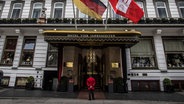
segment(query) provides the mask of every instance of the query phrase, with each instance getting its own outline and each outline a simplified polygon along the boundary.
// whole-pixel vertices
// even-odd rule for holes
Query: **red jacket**
[[[94,87],[96,83],[95,79],[93,77],[89,77],[86,82],[87,86],[88,86],[88,90],[94,90],[95,88]]]

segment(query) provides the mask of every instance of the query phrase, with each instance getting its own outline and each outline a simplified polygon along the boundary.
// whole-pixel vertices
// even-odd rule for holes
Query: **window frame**
[[[18,37],[16,36],[7,36],[5,42],[3,52],[1,59],[0,65],[7,66],[12,66],[13,64],[14,59],[17,45],[18,39]],[[13,51],[14,54],[12,58],[12,61],[10,64],[5,64],[7,63],[3,64],[3,61],[7,61],[3,59],[5,58],[4,57],[6,52],[11,52],[12,53]],[[16,39],[15,48],[16,49],[6,49],[9,38],[11,40],[12,39]],[[11,61],[11,58],[9,58],[10,59]]]
[[[1,4],[0,9],[0,19],[1,17],[4,6],[5,1],[4,3],[4,1],[0,1],[0,6]]]
[[[35,18],[38,19],[41,15],[42,11],[43,6],[44,8],[44,3],[42,2],[34,2],[32,6],[32,9],[31,18],[34,18],[33,16],[35,8],[36,3],[37,4],[41,4],[40,13],[38,17]]]
[[[52,5],[54,5],[53,8],[52,18],[56,18],[54,17],[55,15],[55,9],[57,8],[61,8],[62,9],[62,13],[60,18],[59,19],[65,18],[64,17],[64,7],[65,3],[64,2],[56,2]],[[64,5],[61,7],[56,7],[56,6],[57,3],[60,4]]]
[[[164,49],[166,61],[166,65],[168,69],[173,69],[171,70],[176,69],[183,69],[184,67],[184,66],[182,67],[183,66],[179,67],[175,67],[171,66],[169,68],[168,57],[167,58],[168,54],[174,54],[172,55],[176,54],[174,55],[184,54],[184,50],[180,51],[172,50],[174,51],[166,51],[166,47],[164,43],[165,40],[171,40],[178,41],[182,41],[184,45],[183,39],[184,41],[184,37],[162,37]],[[183,63],[184,63],[184,62],[183,61]]]
[[[142,8],[144,12],[144,14],[143,18],[145,18],[147,17],[147,13],[146,9],[147,11],[146,6],[146,1],[144,0],[135,0],[135,1],[139,7],[138,3],[139,1],[142,5],[142,6],[141,10]]]
[[[180,8],[181,8],[179,5],[179,3],[184,3],[184,1],[180,1],[182,0],[178,1],[177,0],[177,5],[180,17],[183,18],[184,18],[184,13],[183,15]],[[184,6],[181,7],[184,9]]]
[[[58,58],[58,49],[55,47],[51,46],[51,44],[48,44],[47,56],[46,63],[46,67],[57,67],[58,65],[58,59],[56,59],[56,65],[49,65],[49,55],[53,53],[57,55]],[[56,50],[52,50],[51,47],[56,48]]]
[[[21,57],[20,61],[19,66],[23,66],[32,67],[33,66],[34,58],[35,49],[36,45],[36,41],[37,37],[35,36],[26,36],[25,35],[24,40],[22,48]],[[24,53],[32,53],[32,64],[31,61],[29,61],[31,64],[28,63],[27,66],[25,62],[25,64],[21,64],[23,63]],[[26,40],[34,40],[34,45],[33,49],[24,49],[24,48],[26,44]]]
[[[17,4],[21,4],[21,7],[17,9],[20,9],[20,12],[18,17],[15,17],[15,19],[20,18],[22,13],[23,5],[23,3],[13,3],[11,14],[10,18],[13,18],[13,13],[15,9],[15,5]]]
[[[152,60],[154,61],[154,66],[152,67],[146,67],[148,66],[140,67],[133,67],[133,58],[136,58],[136,56],[132,55],[131,51],[131,47],[130,50],[131,64],[133,70],[141,70],[139,69],[143,70],[154,69],[154,70],[159,68],[158,67],[156,56],[155,48],[153,47],[155,47],[153,37],[148,37],[150,36],[146,37],[141,37],[141,40],[139,41],[144,40],[150,40],[153,52],[153,53],[152,57],[148,57],[147,55],[147,57],[143,56],[144,57],[137,57],[140,58],[142,61],[142,58],[145,62],[146,58],[152,59],[151,58],[154,58]]]
[[[168,2],[165,0],[155,0],[155,6],[156,14],[158,18],[169,18],[170,16],[169,7],[168,6]],[[160,3],[158,2],[163,3],[164,3],[164,7],[161,8],[165,8],[166,16],[167,17],[160,17],[159,11],[158,10],[157,3]]]

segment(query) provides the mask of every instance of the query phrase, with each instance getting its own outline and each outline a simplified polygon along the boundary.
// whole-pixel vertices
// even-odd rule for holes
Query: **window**
[[[57,67],[58,59],[58,52],[57,48],[52,46],[52,45],[49,44],[48,52],[47,61],[47,66],[50,67]]]
[[[184,1],[182,1],[178,2],[178,4],[179,12],[182,18],[184,18]]]
[[[1,64],[4,65],[11,65],[9,66],[13,65],[13,62],[16,48],[17,40],[18,37],[7,37],[6,40],[5,46],[2,57]]]
[[[113,9],[111,9],[111,13],[110,14],[112,19],[119,19],[123,18],[123,16],[116,14]]]
[[[168,14],[165,2],[159,1],[156,2],[156,7],[157,13],[159,18],[167,18],[168,16]]]
[[[32,18],[39,18],[41,14],[42,6],[44,4],[40,3],[34,3],[33,5]]]
[[[55,4],[54,2],[54,8],[53,12],[54,10],[53,14],[53,18],[63,18],[64,8],[64,3],[60,2],[56,2]]]
[[[136,1],[137,5],[144,11],[144,16],[145,18],[145,14],[144,3],[141,1]]]
[[[22,7],[22,3],[14,3],[13,6],[11,16],[11,18],[20,18]]]
[[[184,41],[183,43],[184,38],[179,38],[181,39],[163,39],[164,46],[165,50],[167,65],[168,68],[183,68],[184,66]]]
[[[22,50],[21,61],[20,65],[25,66],[32,66],[33,64],[33,60],[35,47],[36,37],[25,37],[24,42],[23,49]]]
[[[3,8],[3,4],[4,3],[0,2],[0,16],[1,16]]]
[[[87,18],[91,17],[79,11],[79,18],[85,19],[89,19]]]
[[[132,68],[151,68],[156,67],[155,62],[155,54],[152,42],[152,39],[142,38],[144,39],[141,39],[139,43],[138,43],[132,47],[131,48],[131,54]]]

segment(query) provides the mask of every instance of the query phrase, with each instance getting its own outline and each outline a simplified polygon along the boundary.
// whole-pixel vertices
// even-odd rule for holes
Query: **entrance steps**
[[[88,99],[89,94],[88,96],[88,90],[81,90],[78,95],[78,99]],[[104,92],[96,90],[94,92],[95,99],[105,99],[105,97]]]

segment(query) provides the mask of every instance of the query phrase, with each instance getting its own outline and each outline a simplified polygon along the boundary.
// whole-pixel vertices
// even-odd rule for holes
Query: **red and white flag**
[[[135,23],[137,23],[144,15],[144,13],[142,9],[138,6],[134,0],[109,0],[109,2],[111,5],[116,14],[118,14],[127,18],[131,20]]]

